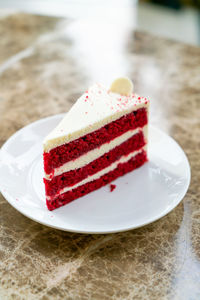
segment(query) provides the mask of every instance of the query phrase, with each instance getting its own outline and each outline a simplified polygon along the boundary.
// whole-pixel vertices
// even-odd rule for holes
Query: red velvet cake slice
[[[93,86],[81,96],[59,124],[44,140],[44,170],[45,174],[44,179],[47,206],[49,210],[53,210],[89,193],[109,183],[119,177],[143,165],[147,160],[147,131],[149,102],[145,97],[140,97],[132,92],[133,86],[131,81],[126,78],[119,78],[113,82],[110,89],[108,90],[98,84]]]

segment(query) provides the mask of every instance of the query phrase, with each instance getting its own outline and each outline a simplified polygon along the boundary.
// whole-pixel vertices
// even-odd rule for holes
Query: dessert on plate
[[[44,150],[43,156],[44,164],[44,180],[47,206],[49,210],[53,210],[104,186],[119,177],[141,166],[148,160],[147,155],[147,133],[149,102],[146,98],[139,96],[133,92],[133,83],[127,78],[119,78],[114,81],[109,90],[98,83],[89,88],[77,101],[53,131],[49,133],[45,139],[43,144]]]

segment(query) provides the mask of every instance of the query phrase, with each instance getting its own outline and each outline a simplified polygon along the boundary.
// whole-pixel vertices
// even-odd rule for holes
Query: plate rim
[[[157,221],[162,218],[168,214],[179,205],[184,198],[187,193],[191,180],[191,169],[188,157],[182,148],[176,140],[166,133],[160,129],[153,125],[149,124],[149,127],[163,135],[163,134],[171,140],[178,146],[182,153],[184,157],[186,163],[186,167],[188,171],[188,175],[186,184],[181,196],[178,201],[177,201],[171,206],[166,210],[163,211],[163,213],[158,214],[155,218],[147,220],[148,221],[137,225],[129,226],[125,228],[109,230],[104,231],[100,230],[99,231],[93,230],[87,231],[89,230],[79,230],[68,228],[61,227],[39,220],[36,218],[32,217],[32,215],[20,210],[20,207],[18,206],[16,201],[13,201],[13,197],[6,191],[4,191],[0,183],[0,191],[3,196],[7,202],[19,212],[26,217],[42,225],[55,229],[73,233],[88,234],[107,234],[123,232],[128,231],[135,229],[140,228]],[[4,148],[9,144],[11,140],[19,134],[25,129],[43,121],[47,121],[54,118],[61,118],[66,114],[62,113],[60,114],[52,115],[35,121],[23,127],[18,130],[7,139],[0,149],[0,160],[1,158],[1,153]]]

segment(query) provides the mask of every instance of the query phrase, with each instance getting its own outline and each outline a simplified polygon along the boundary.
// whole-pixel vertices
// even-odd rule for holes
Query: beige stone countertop
[[[30,220],[17,211],[0,195],[0,299],[39,299],[43,300],[52,299],[98,299],[102,300],[117,299],[145,299],[196,300],[200,299],[200,49],[195,47],[156,37],[127,28],[111,39],[113,27],[102,33],[99,24],[90,24],[85,20],[71,21],[64,19],[18,13],[0,15],[0,146],[17,130],[34,121],[47,116],[67,111],[81,93],[93,82],[99,81],[107,83],[120,74],[126,74],[134,81],[136,92],[151,98],[151,123],[160,128],[173,137],[181,145],[188,157],[192,168],[192,178],[189,190],[181,203],[170,213],[160,220],[142,228],[122,233],[103,235],[74,234],[49,228]]]

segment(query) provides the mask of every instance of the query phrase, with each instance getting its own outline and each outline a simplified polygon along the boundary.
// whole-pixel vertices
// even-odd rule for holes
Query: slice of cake
[[[43,153],[45,177],[44,180],[47,206],[49,210],[55,209],[89,193],[109,183],[119,177],[143,165],[147,160],[147,135],[148,113],[149,102],[145,97],[140,97],[132,92],[133,87],[131,81],[126,78],[120,78],[113,82],[109,90],[98,84],[93,86],[81,96],[59,124],[44,140],[44,155]]]

